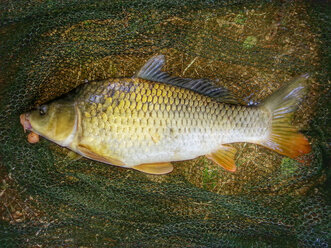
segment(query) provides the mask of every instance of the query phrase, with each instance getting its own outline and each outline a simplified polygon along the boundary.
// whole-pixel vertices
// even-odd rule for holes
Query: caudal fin
[[[266,140],[259,142],[259,144],[286,156],[293,158],[310,152],[311,148],[306,137],[302,134],[294,127],[290,123],[294,112],[297,108],[299,104],[306,92],[306,87],[305,82],[309,75],[305,74],[294,79],[288,84],[278,90],[262,102],[260,106],[264,107],[272,113],[272,118],[271,131],[269,136]]]

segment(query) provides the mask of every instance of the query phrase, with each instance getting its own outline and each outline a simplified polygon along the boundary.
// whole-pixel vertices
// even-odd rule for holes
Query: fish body
[[[110,79],[86,83],[64,98],[54,101],[47,105],[43,105],[39,110],[23,115],[24,121],[28,123],[27,128],[45,137],[86,157],[102,162],[124,167],[132,168],[152,174],[163,174],[172,171],[171,161],[178,161],[192,159],[203,155],[230,171],[235,171],[234,157],[236,149],[225,144],[239,142],[247,142],[260,144],[288,156],[293,157],[309,152],[309,145],[305,137],[298,133],[294,128],[289,126],[288,119],[296,107],[298,98],[302,96],[304,87],[302,83],[306,77],[301,77],[259,106],[244,106],[236,103],[228,91],[223,88],[214,87],[206,80],[183,79],[172,77],[161,71],[164,61],[164,56],[160,55],[150,59],[135,77],[127,78]],[[287,142],[291,136],[293,136],[293,142]],[[284,101],[278,104],[278,100]]]
[[[125,78],[121,79],[112,79],[102,82],[93,82],[83,87],[76,100],[78,114],[80,118],[80,125],[70,144],[70,149],[77,150],[77,145],[89,146],[93,143],[93,149],[96,153],[115,158],[123,162],[128,167],[145,163],[177,161],[190,159],[210,153],[216,149],[222,144],[237,142],[250,142],[261,139],[268,134],[268,124],[270,117],[267,112],[262,109],[216,102],[211,98],[187,89],[137,78]]]

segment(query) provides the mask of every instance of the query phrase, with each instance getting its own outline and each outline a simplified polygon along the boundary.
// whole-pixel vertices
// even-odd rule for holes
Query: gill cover
[[[74,135],[76,129],[77,119],[77,113],[76,108],[73,102],[69,102],[64,100],[58,100],[45,105],[43,105],[29,114],[28,118],[30,122],[33,131],[46,138],[62,146],[67,146],[71,141]]]

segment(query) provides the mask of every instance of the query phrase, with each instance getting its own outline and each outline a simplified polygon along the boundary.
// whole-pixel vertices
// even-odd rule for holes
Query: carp
[[[162,54],[151,58],[133,78],[114,78],[101,81],[88,82],[79,86],[71,92],[60,98],[43,105],[32,111],[21,115],[21,122],[25,130],[29,130],[77,153],[87,158],[113,165],[130,168],[152,174],[163,174],[171,172],[173,168],[171,162],[193,159],[203,155],[229,171],[235,172],[236,168],[234,160],[236,149],[228,144],[239,142],[247,142],[261,145],[286,156],[293,158],[310,152],[310,146],[307,139],[294,128],[290,122],[294,112],[306,92],[306,81],[308,74],[297,77],[274,93],[256,106],[247,106],[240,104],[227,89],[214,85],[209,79],[193,79],[174,77],[161,70],[165,63],[165,58]]]

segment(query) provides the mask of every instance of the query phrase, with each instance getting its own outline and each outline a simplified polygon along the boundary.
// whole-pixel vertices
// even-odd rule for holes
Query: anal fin
[[[236,171],[236,167],[234,159],[235,154],[237,150],[236,149],[236,148],[229,146],[220,146],[222,147],[218,150],[210,154],[207,154],[206,157],[222,167],[226,170],[231,172],[235,172]]]
[[[158,175],[170,173],[173,169],[173,168],[172,164],[168,162],[163,162],[165,163],[150,163],[142,164],[132,167],[134,169],[145,173]]]

